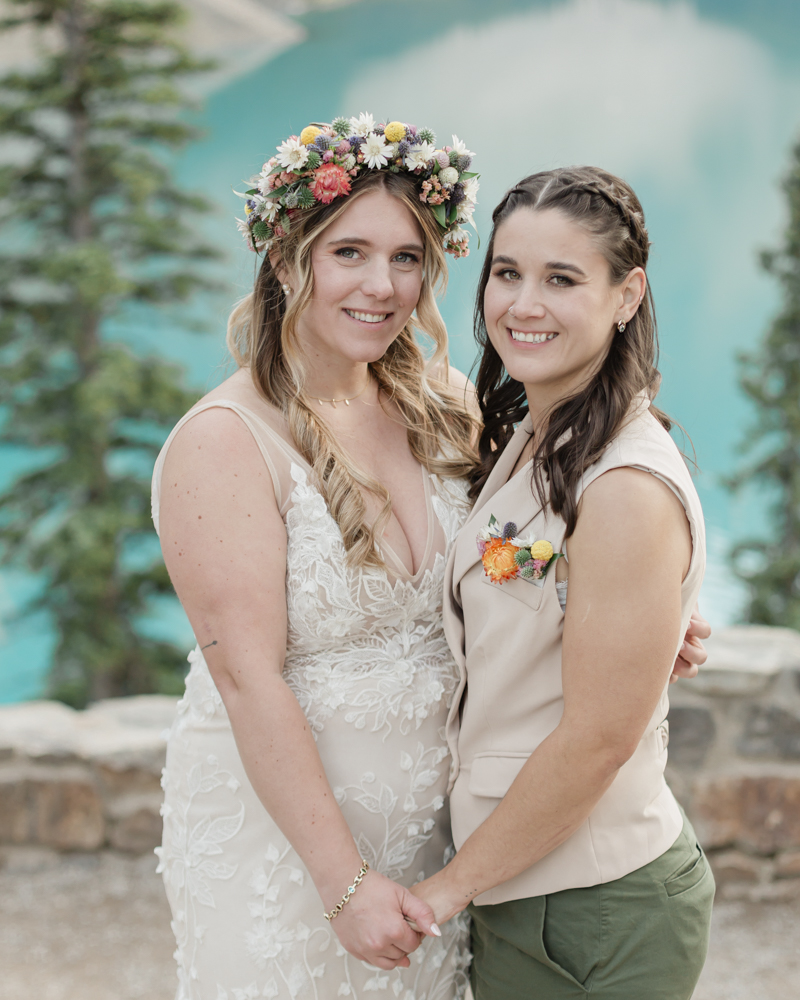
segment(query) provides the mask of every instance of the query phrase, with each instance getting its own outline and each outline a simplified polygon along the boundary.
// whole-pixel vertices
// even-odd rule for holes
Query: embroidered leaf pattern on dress
[[[392,577],[385,569],[348,567],[340,531],[300,463],[291,461],[291,502],[286,511],[288,636],[283,676],[307,717],[335,795],[363,857],[381,873],[408,886],[441,867],[449,839],[449,816],[444,797],[448,766],[443,724],[457,683],[457,669],[442,632],[441,598],[446,555],[467,513],[466,484],[431,478],[431,508],[445,540],[414,581]],[[402,1000],[458,1000],[465,992],[469,962],[467,918],[462,915],[444,924],[442,939],[427,938],[411,956],[411,968],[385,972],[349,956],[322,915],[322,903],[302,862],[256,798],[238,757],[225,708],[200,650],[189,655],[190,672],[170,735],[165,775],[164,844],[159,853],[173,914],[179,982],[176,1000],[326,1000],[380,996]],[[220,933],[227,945],[216,944],[214,968],[203,964],[211,935]],[[215,754],[198,754],[197,747],[224,747]]]

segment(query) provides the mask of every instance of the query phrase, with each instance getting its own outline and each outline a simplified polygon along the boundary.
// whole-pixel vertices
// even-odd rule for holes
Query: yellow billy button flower
[[[406,134],[406,128],[402,123],[395,121],[386,125],[384,132],[385,139],[389,142],[398,142],[405,138]]]
[[[322,130],[314,125],[307,125],[302,131],[299,138],[301,143],[306,146],[313,144],[315,140]]]
[[[550,542],[545,540],[541,540],[534,543],[531,547],[531,559],[536,560],[548,561],[554,556],[554,549]]]

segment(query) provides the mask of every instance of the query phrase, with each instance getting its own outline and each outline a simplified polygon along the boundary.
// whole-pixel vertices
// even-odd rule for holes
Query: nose
[[[535,282],[523,282],[517,289],[517,293],[509,308],[509,314],[518,319],[542,319],[547,314],[537,289],[538,287]]]
[[[365,295],[381,300],[390,299],[394,293],[394,285],[389,261],[376,256],[371,259],[363,272],[362,290]]]

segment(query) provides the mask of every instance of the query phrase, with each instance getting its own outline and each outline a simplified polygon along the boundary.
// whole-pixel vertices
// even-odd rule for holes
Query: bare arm
[[[166,564],[226,708],[244,767],[257,795],[307,867],[327,911],[338,902],[362,864],[352,833],[334,798],[305,715],[282,676],[287,635],[286,584],[286,530],[277,507],[269,472],[252,436],[240,418],[226,409],[212,409],[197,415],[182,428],[169,450],[162,478],[161,539]],[[332,924],[346,948],[358,957],[385,968],[409,964],[404,954],[417,948],[420,938],[405,922],[404,913],[418,902],[401,887],[371,871],[347,906]],[[414,920],[428,931],[432,917],[426,906]]]
[[[413,889],[431,904],[439,920],[446,920],[465,907],[474,897],[520,873],[561,844],[584,822],[619,770],[636,749],[669,678],[680,637],[681,585],[691,560],[691,537],[684,511],[672,491],[646,472],[619,468],[600,477],[584,493],[577,528],[570,542],[569,612],[565,620],[562,667],[565,712],[557,728],[536,749],[495,811],[468,839],[449,866]]]

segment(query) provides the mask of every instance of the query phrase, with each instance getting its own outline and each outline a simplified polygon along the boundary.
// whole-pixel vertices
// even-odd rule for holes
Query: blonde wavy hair
[[[415,312],[381,359],[368,365],[382,395],[398,408],[404,420],[412,455],[430,472],[446,478],[467,477],[475,467],[478,420],[461,395],[448,382],[447,332],[435,296],[446,287],[447,267],[439,229],[431,210],[420,202],[414,177],[377,170],[356,180],[350,197],[303,211],[293,218],[291,231],[278,242],[278,259],[264,258],[252,293],[236,305],[228,321],[227,345],[238,366],[249,368],[255,385],[266,400],[284,414],[297,449],[312,466],[316,482],[342,534],[351,566],[384,565],[377,543],[392,510],[388,489],[354,464],[304,395],[305,361],[298,337],[298,322],[313,297],[314,284],[311,257],[314,243],[357,197],[371,190],[384,189],[412,212],[423,234],[423,282]],[[290,272],[297,287],[288,308],[275,267]],[[373,494],[381,504],[377,519],[369,526],[365,493]],[[429,340],[433,348],[427,358],[418,341],[418,332]]]

